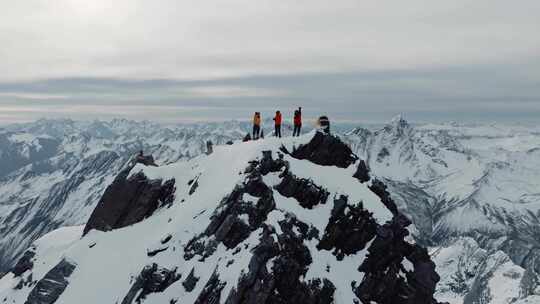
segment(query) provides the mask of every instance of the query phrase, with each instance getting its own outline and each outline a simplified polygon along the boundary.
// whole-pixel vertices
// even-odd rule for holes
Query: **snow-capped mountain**
[[[540,240],[539,206],[540,202],[540,129],[528,127],[448,124],[411,125],[400,116],[387,125],[373,128],[358,128],[344,133],[340,136],[367,165],[371,175],[383,181],[400,211],[412,220],[411,235],[418,244],[427,246],[441,278],[435,296],[437,300],[452,303],[540,303]],[[116,120],[105,122],[77,122],[69,120],[43,120],[35,123],[9,126],[0,130],[0,236],[2,271],[10,269],[28,247],[33,254],[27,258],[34,263],[33,276],[44,276],[70,246],[79,246],[82,227],[62,228],[42,238],[31,246],[32,242],[56,228],[85,224],[108,186],[116,179],[136,151],[142,149],[154,155],[160,170],[205,153],[207,140],[220,144],[240,140],[250,129],[249,123],[235,122],[166,126],[151,123]],[[143,168],[143,172],[151,178],[173,177],[172,173],[151,175],[153,168]],[[190,180],[200,191],[204,189],[194,175]],[[307,223],[317,227],[315,221],[313,212]],[[151,252],[168,247],[156,244]],[[140,269],[131,273],[134,280],[141,273]],[[276,155],[276,146],[264,146],[270,150]],[[312,177],[325,174],[318,170]],[[282,209],[295,214],[301,211]],[[182,244],[172,248],[181,251]],[[159,209],[156,214],[170,210]],[[119,304],[124,299],[117,295]],[[24,301],[19,294],[17,301]]]
[[[318,132],[312,132],[299,138],[271,139],[220,146],[211,154],[159,167],[147,166],[130,161],[104,193],[86,225],[57,230],[34,243],[11,271],[0,280],[0,297],[9,303],[164,303],[288,303],[323,304],[338,303],[401,303],[434,304],[433,294],[439,277],[426,249],[407,240],[410,221],[399,212],[380,181],[370,178],[365,166],[339,138]]]
[[[356,153],[367,162],[373,173],[385,181],[398,205],[400,210],[412,218],[416,230],[414,234],[417,241],[425,245],[434,246],[434,257],[444,275],[441,286],[447,286],[439,291],[444,300],[454,303],[512,303],[529,295],[539,295],[540,243],[540,145],[540,137],[537,130],[523,127],[463,126],[457,124],[412,126],[400,116],[384,127],[375,131],[359,128],[347,133],[347,138]],[[508,285],[509,290],[500,290],[501,282]]]
[[[80,225],[85,223],[104,190],[112,181],[124,164],[139,150],[153,154],[159,164],[169,163],[191,158],[205,152],[207,148],[206,142],[211,141],[215,144],[223,144],[240,139],[245,135],[246,124],[235,122],[212,124],[195,124],[183,126],[168,127],[148,122],[137,122],[125,120],[114,120],[107,122],[79,122],[68,120],[41,120],[34,123],[9,126],[0,131],[0,210],[0,272],[7,271],[32,242],[46,233],[62,226]]]

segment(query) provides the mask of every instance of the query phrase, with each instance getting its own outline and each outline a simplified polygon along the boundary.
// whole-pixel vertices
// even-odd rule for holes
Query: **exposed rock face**
[[[216,304],[220,303],[221,296],[221,292],[225,286],[226,283],[220,282],[218,273],[214,272],[210,279],[207,283],[197,299],[194,304]]]
[[[32,260],[35,256],[35,252],[31,249],[30,249],[25,252],[21,258],[13,268],[11,271],[16,277],[20,276],[28,270],[32,269],[34,264]]]
[[[310,180],[298,178],[287,170],[280,175],[282,178],[281,183],[275,186],[275,189],[282,195],[286,197],[293,197],[299,202],[302,207],[310,209],[319,204],[325,204],[329,195],[328,191],[319,186],[316,185]]]
[[[195,274],[194,272],[194,268],[193,268],[187,277],[182,283],[182,284],[187,292],[192,292],[195,287],[199,279]]]
[[[140,221],[148,217],[159,207],[172,203],[174,199],[175,185],[175,180],[169,180],[163,183],[161,180],[150,180],[141,172],[135,174],[127,179],[132,167],[128,167],[119,174],[112,184],[108,187],[85,227],[83,235],[87,233],[92,229],[103,231],[107,231],[131,225]]]
[[[302,242],[320,237],[318,231],[293,217],[288,217],[279,223],[282,233],[277,235],[273,228],[264,223],[269,212],[275,209],[272,189],[263,182],[262,176],[271,172],[287,171],[288,164],[280,158],[274,160],[269,153],[264,153],[260,161],[253,161],[246,170],[248,175],[244,184],[236,188],[229,196],[225,198],[217,209],[221,211],[213,215],[212,220],[205,233],[188,243],[185,251],[188,259],[198,256],[203,260],[215,252],[216,242],[221,242],[228,248],[232,249],[249,236],[252,231],[262,228],[263,232],[259,244],[255,247],[253,256],[249,264],[249,271],[240,280],[237,287],[228,295],[221,295],[224,283],[220,282],[218,274],[214,274],[206,284],[196,303],[217,303],[223,296],[227,296],[225,303],[230,304],[286,303],[329,304],[333,302],[334,285],[330,281],[325,279],[303,282],[300,278],[305,275],[312,260],[309,250]],[[307,180],[293,180],[294,184],[288,186],[292,191],[291,195],[307,190],[309,198],[316,197],[303,201],[316,202],[325,201],[329,193]],[[241,197],[246,193],[259,198],[256,204],[244,202]],[[238,217],[243,214],[249,215],[249,223],[242,222]],[[274,263],[270,272],[266,266],[272,258]],[[300,188],[294,189],[295,184]]]
[[[318,165],[331,166],[336,166],[342,168],[346,168],[357,161],[358,157],[354,154],[350,148],[337,137],[333,135],[317,132],[312,140],[307,145],[302,145],[290,153],[294,157],[298,159],[307,159]]]
[[[342,196],[334,201],[334,207],[328,224],[325,230],[323,237],[318,245],[318,249],[330,250],[334,249],[334,255],[341,261],[345,255],[357,253],[358,251],[363,250],[368,242],[375,237],[377,225],[370,212],[364,209],[361,203],[355,206],[347,204],[347,197]]]
[[[404,239],[408,234],[406,227],[412,223],[397,211],[383,183],[375,180],[372,190],[385,201],[386,206],[393,209],[394,219],[382,226],[378,225],[371,213],[363,208],[362,203],[350,205],[346,196],[335,198],[332,213],[323,235],[314,228],[289,215],[279,223],[280,233],[264,223],[266,217],[275,207],[271,189],[264,183],[262,176],[271,172],[280,172],[281,182],[274,187],[281,195],[294,198],[305,208],[311,209],[318,204],[325,203],[329,195],[328,191],[308,180],[298,178],[289,172],[288,164],[280,159],[275,160],[269,155],[264,155],[261,160],[252,162],[246,171],[248,175],[245,182],[222,201],[205,233],[189,243],[185,251],[190,259],[198,255],[203,260],[214,253],[218,243],[222,242],[227,248],[233,249],[258,228],[263,230],[259,243],[253,250],[253,256],[249,264],[249,271],[242,276],[236,287],[227,295],[220,295],[223,285],[216,273],[206,284],[196,303],[208,303],[219,300],[224,296],[226,304],[286,303],[325,304],[333,303],[335,287],[331,281],[325,278],[315,279],[306,282],[302,280],[313,261],[309,250],[304,242],[319,238],[318,250],[332,250],[338,260],[365,249],[370,252],[358,271],[366,273],[360,283],[353,284],[353,290],[362,303],[407,304],[430,304],[437,303],[432,297],[439,278],[426,250],[418,246],[407,243]],[[244,192],[259,198],[256,208],[242,200]],[[367,168],[360,166],[359,180],[368,181]],[[405,258],[414,266],[411,270],[404,269],[401,263]],[[249,214],[249,223],[238,220],[240,214]]]
[[[365,273],[363,280],[354,291],[362,302],[368,304],[373,302],[386,304],[399,303],[431,304],[436,302],[433,298],[435,287],[440,278],[435,271],[435,265],[431,260],[425,248],[407,243],[404,239],[409,233],[405,228],[412,223],[403,216],[398,215],[390,222],[378,228],[376,237],[368,250],[369,254],[360,267],[359,270]],[[405,257],[413,264],[413,270],[403,269],[402,262]],[[405,273],[404,277],[401,273]]]
[[[136,157],[135,160],[138,163],[140,163],[146,166],[158,166],[155,162],[154,157],[151,155],[149,155],[143,156],[140,155]]]
[[[146,296],[152,293],[162,292],[175,282],[180,279],[180,275],[176,274],[176,269],[172,270],[169,270],[165,268],[159,268],[157,264],[153,264],[145,267],[135,281],[128,293],[123,299],[122,304],[126,304],[139,303],[146,298]]]
[[[354,177],[356,178],[362,183],[369,181],[370,177],[369,174],[369,170],[364,160],[360,160],[358,165],[357,170],[353,176]]]
[[[254,250],[254,254],[249,265],[249,272],[242,277],[238,283],[238,287],[230,293],[226,300],[225,304],[292,303],[319,304],[328,304],[333,303],[334,285],[327,279],[304,282],[300,280],[301,276],[305,275],[312,260],[310,253],[303,243],[304,238],[295,234],[291,228],[297,223],[295,218],[289,218],[280,223],[284,233],[278,236],[278,243],[272,236],[273,232],[271,228],[265,227],[259,244]],[[273,265],[270,272],[265,265],[273,258]]]
[[[370,190],[374,192],[380,198],[382,203],[395,215],[399,214],[398,213],[398,209],[397,206],[393,200],[390,196],[390,193],[388,193],[386,185],[382,182],[376,179],[372,181],[372,185],[370,186]]]
[[[195,179],[189,181],[188,184],[190,186],[189,195],[193,195],[196,191],[199,185],[198,182],[198,178],[200,177],[196,177]]]
[[[285,303],[328,304],[333,303],[335,286],[326,277],[305,282],[301,279],[306,273],[312,263],[312,257],[304,242],[315,239],[320,240],[317,249],[332,251],[338,260],[367,248],[368,255],[358,270],[364,273],[363,279],[351,287],[362,303],[399,304],[430,304],[437,303],[433,296],[439,277],[435,271],[435,266],[424,248],[406,242],[405,238],[408,234],[406,227],[411,224],[410,220],[401,215],[382,182],[374,180],[370,188],[394,215],[393,219],[382,226],[377,223],[370,212],[364,208],[361,202],[355,205],[349,203],[347,197],[343,195],[334,199],[334,207],[323,235],[316,229],[300,221],[291,215],[287,215],[285,220],[279,222],[280,233],[264,223],[266,217],[275,207],[271,190],[264,182],[262,176],[272,172],[280,172],[281,182],[274,187],[282,196],[294,198],[305,208],[311,208],[328,200],[329,192],[309,180],[297,178],[290,172],[288,164],[280,158],[274,160],[266,152],[260,160],[252,162],[246,171],[248,175],[245,182],[224,199],[204,235],[192,240],[186,250],[190,257],[199,256],[201,261],[214,253],[218,243],[222,242],[227,248],[233,249],[257,229],[263,228],[259,243],[253,250],[253,256],[249,264],[249,271],[245,273],[225,300],[227,304]],[[216,273],[207,284],[197,303],[207,303],[211,300],[216,301],[224,296],[220,294],[223,287]],[[344,164],[352,162],[353,158],[328,160],[325,153],[334,149],[326,149],[321,156],[315,149],[309,156],[311,161],[315,160],[327,164]],[[355,175],[361,183],[370,180],[366,164],[361,161]],[[259,197],[256,208],[242,200],[244,192]],[[249,223],[238,220],[240,214],[249,214]],[[405,269],[402,263],[405,258],[413,268]],[[317,135],[313,141],[321,140],[327,135]],[[317,147],[313,142],[304,147]]]
[[[252,162],[246,171],[249,172],[244,184],[239,186],[220,203],[216,212],[212,215],[211,222],[206,229],[204,234],[197,237],[190,241],[186,247],[184,257],[189,260],[196,255],[202,255],[201,261],[213,253],[218,243],[223,243],[226,247],[230,249],[235,247],[244,240],[266,220],[268,213],[275,208],[275,202],[273,198],[273,191],[263,182],[262,178],[261,171],[275,170],[279,170],[287,164],[283,161],[277,161],[274,163],[270,155],[270,160],[263,158],[263,161]],[[256,205],[250,202],[246,202],[242,199],[245,193],[258,198]],[[248,220],[247,222],[241,219],[242,215],[247,216]]]
[[[68,285],[68,281],[67,278],[69,278],[77,266],[64,259],[56,266],[47,273],[44,278],[39,281],[29,295],[25,304],[51,304],[55,302],[64,291]]]

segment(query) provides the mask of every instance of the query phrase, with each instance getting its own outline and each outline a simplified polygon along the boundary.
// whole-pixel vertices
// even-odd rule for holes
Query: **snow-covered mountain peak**
[[[349,132],[347,140],[360,157],[367,160],[367,164],[375,175],[385,180],[396,200],[399,209],[411,216],[415,225],[415,238],[422,244],[442,244],[459,247],[460,237],[474,237],[478,247],[486,250],[484,257],[486,261],[476,264],[480,268],[478,275],[471,275],[462,282],[450,282],[460,286],[443,299],[455,298],[455,303],[512,303],[519,298],[537,299],[539,275],[530,267],[540,267],[540,244],[535,236],[540,228],[537,217],[540,211],[540,159],[539,155],[540,138],[534,129],[521,126],[487,125],[466,125],[454,123],[438,125],[432,124],[409,127],[409,132],[395,132],[395,125],[391,124],[382,129],[371,132]],[[517,271],[516,280],[508,279],[508,284],[514,284],[511,291],[505,292],[493,286],[505,281],[499,277],[508,269],[517,269],[521,267],[527,269],[524,275],[523,270]],[[467,251],[458,250],[453,252],[455,261],[466,259]],[[463,276],[461,268],[450,277]],[[446,260],[439,260],[437,265],[448,265]],[[498,262],[505,255],[504,264]],[[443,276],[443,281],[448,281],[448,276]]]
[[[400,115],[395,116],[391,121],[384,129],[385,131],[394,133],[395,134],[399,136],[403,135],[411,131],[411,127],[407,120],[405,120],[404,116],[400,114]]]
[[[338,137],[313,132],[297,138],[269,139],[216,147],[212,154],[199,156],[189,161],[157,167],[131,163],[120,173],[106,190],[83,231],[84,235],[80,240],[81,227],[56,232],[38,241],[19,261],[12,271],[0,280],[0,297],[11,303],[152,303],[156,304],[185,303],[291,304],[396,303],[437,304],[432,295],[439,277],[426,249],[406,241],[410,221],[399,212],[382,182],[370,178],[366,167]]]
[[[398,114],[391,119],[390,124],[395,125],[408,125],[408,123],[405,119],[403,114]]]

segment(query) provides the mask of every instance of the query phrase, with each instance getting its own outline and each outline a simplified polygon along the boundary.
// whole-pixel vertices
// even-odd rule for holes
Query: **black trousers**
[[[275,136],[281,138],[281,125],[275,125]]]
[[[253,139],[258,139],[260,134],[260,126],[256,125],[254,125],[253,128]]]
[[[293,137],[296,136],[300,136],[301,130],[302,125],[294,125],[293,136]]]

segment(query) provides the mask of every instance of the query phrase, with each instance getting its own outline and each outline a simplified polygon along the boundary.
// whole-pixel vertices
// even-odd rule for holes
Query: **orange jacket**
[[[260,126],[261,123],[261,119],[259,115],[254,115],[253,122],[254,125]]]
[[[275,125],[281,125],[282,123],[282,117],[281,113],[277,113],[275,117],[274,116]]]

